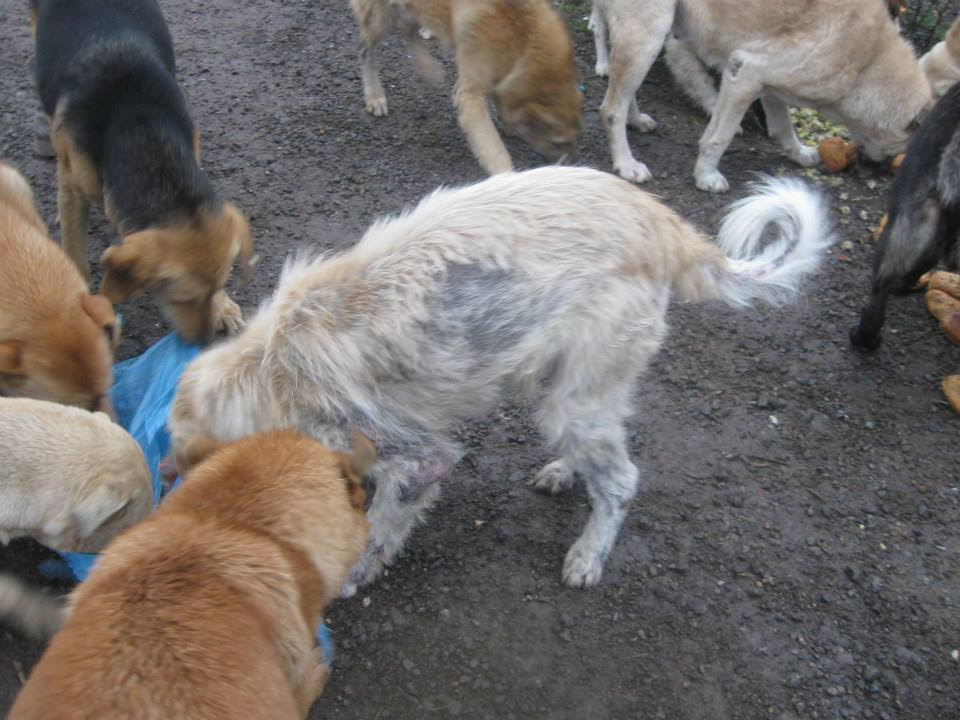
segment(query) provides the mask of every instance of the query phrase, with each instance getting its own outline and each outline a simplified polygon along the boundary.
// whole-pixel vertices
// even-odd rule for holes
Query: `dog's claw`
[[[574,474],[563,460],[557,460],[549,463],[539,470],[529,482],[536,490],[552,494],[557,494],[570,488],[574,483]]]
[[[245,324],[242,311],[239,305],[224,293],[220,293],[215,299],[215,304],[213,309],[214,315],[214,328],[217,333],[223,331],[231,335],[239,333],[244,328]]]
[[[804,145],[796,152],[790,154],[790,158],[802,167],[814,167],[820,164],[821,161],[819,151],[815,148]]]
[[[376,117],[382,117],[388,115],[388,106],[385,96],[375,96],[366,99],[366,108],[369,113]]]
[[[601,578],[603,567],[603,560],[594,552],[590,552],[581,548],[579,541],[570,548],[565,559],[562,575],[563,583],[571,587],[591,587],[596,585]]]
[[[628,118],[628,125],[640,132],[646,133],[655,130],[657,126],[657,122],[649,115],[645,113],[639,113]]]
[[[652,174],[645,164],[632,158],[628,161],[616,164],[613,170],[623,178],[634,183],[642,183],[652,178]]]
[[[700,174],[695,174],[696,187],[701,190],[714,193],[721,193],[729,191],[729,185],[725,177],[718,171],[714,170]]]

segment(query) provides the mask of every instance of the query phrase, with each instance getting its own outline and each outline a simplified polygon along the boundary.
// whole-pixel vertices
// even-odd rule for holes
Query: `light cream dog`
[[[492,99],[507,133],[519,136],[552,161],[574,154],[581,123],[582,100],[574,67],[572,42],[563,21],[548,0],[350,0],[360,32],[360,61],[366,109],[376,117],[387,114],[387,102],[376,59],[376,48],[398,13],[403,17],[408,45],[421,74],[438,83],[443,71],[429,53],[418,26],[454,48],[458,75],[454,99],[460,125],[478,162],[488,174],[510,171],[513,164],[491,118],[487,102]]]
[[[105,414],[38,400],[19,398],[0,398],[0,457],[3,461],[0,476],[0,541],[6,543],[15,537],[29,536],[53,549],[96,553],[123,530],[144,518],[150,512],[152,499],[150,473],[140,448],[131,436]]]
[[[585,528],[566,556],[562,576],[569,586],[595,585],[641,479],[628,454],[624,422],[630,411],[634,382],[664,340],[667,308],[672,291],[685,301],[717,299],[741,307],[758,298],[774,301],[791,297],[801,277],[814,269],[830,235],[819,199],[798,184],[775,180],[733,210],[720,232],[719,248],[653,197],[615,176],[585,168],[553,167],[496,176],[467,188],[437,191],[404,215],[375,223],[354,248],[331,258],[289,264],[274,295],[242,334],[204,352],[187,367],[180,382],[169,422],[177,467],[189,467],[208,445],[272,427],[294,427],[336,447],[346,445],[349,427],[356,426],[376,442],[382,457],[370,474],[377,488],[369,511],[372,542],[344,592],[372,579],[396,556],[413,526],[439,494],[439,480],[450,471],[462,452],[450,435],[462,421],[483,416],[503,397],[525,398],[538,404],[537,421],[546,443],[561,457],[537,473],[535,486],[553,492],[569,487],[579,472],[587,486],[593,508]],[[766,226],[780,229],[780,238],[762,251],[757,246]]]
[[[106,548],[88,579],[71,594],[64,624],[31,674],[8,715],[9,720],[74,720],[82,718],[217,720],[301,720],[324,686],[330,670],[314,638],[325,608],[337,595],[341,583],[365,547],[367,532],[361,475],[377,456],[368,440],[358,436],[351,453],[337,453],[297,433],[285,431],[257,435],[218,449],[192,472],[150,518],[120,536]],[[23,589],[15,580],[0,577],[0,612],[18,615],[19,624],[37,631],[58,625],[55,610],[41,624],[36,613],[12,596]]]
[[[113,346],[120,336],[111,302],[101,295],[91,295],[80,273],[61,248],[50,239],[47,229],[37,212],[29,185],[17,170],[0,162],[0,395],[32,397],[92,409],[109,410],[107,394],[112,381]]]
[[[868,157],[877,160],[903,152],[919,115],[933,102],[930,85],[908,42],[901,36],[884,3],[873,0],[784,0],[777,2],[759,0],[594,0],[593,26],[597,45],[597,71],[609,69],[610,81],[600,110],[607,128],[614,170],[625,178],[639,183],[650,178],[649,169],[631,155],[626,132],[627,123],[647,132],[656,126],[652,118],[639,112],[634,96],[661,48],[666,44],[667,62],[682,86],[712,117],[700,140],[694,175],[697,187],[710,192],[724,192],[730,186],[717,167],[749,106],[758,98],[763,102],[769,133],[792,160],[805,167],[819,163],[817,149],[800,143],[789,118],[788,106],[813,107],[833,121],[847,126]],[[722,72],[719,92],[707,69]],[[607,52],[605,36],[610,40],[611,53]]]

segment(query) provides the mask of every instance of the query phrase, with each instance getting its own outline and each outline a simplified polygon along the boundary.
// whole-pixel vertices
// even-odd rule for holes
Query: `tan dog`
[[[420,70],[427,78],[438,79],[442,72],[417,31],[418,25],[453,47],[458,75],[454,99],[460,125],[474,154],[487,174],[511,171],[512,161],[495,127],[487,105],[492,98],[506,132],[518,135],[551,161],[574,154],[581,123],[581,98],[573,60],[572,42],[563,21],[549,0],[350,0],[360,32],[360,61],[366,109],[376,117],[387,114],[387,103],[376,60],[376,47],[390,28],[395,11],[403,15],[409,47]]]
[[[28,536],[51,548],[82,552],[97,552],[119,533],[148,515],[152,506],[151,477],[141,449],[129,434],[102,412],[92,413],[78,408],[37,400],[21,398],[0,398],[0,457],[3,461],[0,476],[0,541],[6,543],[15,537]]]
[[[36,211],[31,190],[23,176],[10,166],[0,163],[0,395],[33,397],[93,409],[109,409],[107,393],[112,381],[113,346],[118,338],[118,330],[111,302],[99,295],[91,295],[77,269],[49,236],[46,227]]]
[[[37,86],[44,109],[51,121],[52,142],[58,162],[58,203],[63,245],[86,279],[91,274],[86,250],[89,203],[102,204],[123,242],[104,251],[102,292],[114,303],[122,303],[148,288],[158,291],[164,312],[186,341],[206,341],[218,330],[237,331],[242,325],[241,309],[223,291],[235,260],[240,256],[249,269],[253,252],[248,222],[235,206],[220,199],[200,166],[197,134],[175,76],[173,45],[156,0],[30,0],[35,21]]]
[[[105,550],[88,579],[70,595],[70,615],[33,671],[8,716],[8,720],[98,718],[263,719],[302,719],[326,682],[328,667],[313,640],[325,606],[336,596],[347,573],[364,549],[367,533],[360,477],[375,460],[375,452],[367,439],[358,436],[351,454],[336,453],[294,431],[280,431],[252,436],[218,450],[190,473],[181,487],[170,494],[154,516],[122,535]]]
[[[933,102],[930,86],[908,42],[901,36],[886,3],[875,0],[649,0],[594,0],[593,26],[598,50],[598,73],[609,68],[610,82],[600,110],[608,133],[614,171],[635,183],[650,179],[650,171],[632,156],[625,131],[628,123],[646,132],[657,124],[638,109],[634,95],[665,43],[668,66],[686,91],[712,116],[700,140],[694,175],[697,187],[712,192],[726,191],[729,185],[717,166],[751,104],[758,98],[763,102],[769,132],[790,159],[805,167],[820,163],[817,149],[801,144],[790,121],[788,106],[811,107],[850,129],[855,141],[871,159],[878,160],[903,152],[919,115]],[[723,72],[719,92],[707,69]],[[612,62],[606,51],[606,34],[612,49]]]

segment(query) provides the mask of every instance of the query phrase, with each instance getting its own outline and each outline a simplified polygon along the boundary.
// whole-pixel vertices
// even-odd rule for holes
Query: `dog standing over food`
[[[360,32],[360,62],[366,110],[377,117],[387,114],[387,100],[379,76],[376,48],[393,23],[400,14],[408,46],[422,75],[437,81],[443,74],[436,60],[431,57],[418,28],[423,28],[453,47],[458,75],[454,97],[458,120],[475,157],[488,175],[512,170],[512,161],[491,117],[487,102],[494,101],[500,121],[509,134],[518,135],[551,161],[574,154],[581,123],[582,99],[574,66],[572,41],[561,17],[548,0],[350,0]]]
[[[851,342],[860,349],[872,350],[880,345],[888,298],[892,294],[904,294],[914,290],[920,277],[942,260],[951,271],[960,268],[957,242],[960,231],[960,83],[956,83],[937,103],[921,124],[909,145],[904,159],[891,185],[887,205],[887,220],[880,235],[874,257],[870,297],[858,324],[850,333]]]
[[[0,398],[0,457],[3,461],[0,476],[0,539],[4,544],[17,537],[28,536],[49,547],[63,551],[97,552],[122,531],[147,516],[152,506],[151,476],[142,452],[135,440],[106,414],[29,398]]]
[[[636,92],[663,46],[669,67],[687,93],[712,116],[700,140],[694,175],[698,189],[722,193],[730,186],[717,167],[749,106],[759,97],[763,105],[769,134],[791,160],[807,168],[820,162],[817,150],[800,142],[792,125],[787,106],[812,107],[847,128],[868,157],[878,161],[904,151],[918,116],[932,104],[931,86],[907,41],[901,36],[886,3],[875,0],[782,0],[595,0],[592,21],[597,48],[597,73],[609,72],[609,84],[601,107],[615,172],[632,181],[642,182],[652,177],[646,166],[632,156],[626,133],[627,123],[645,132],[657,125],[636,106]],[[707,69],[722,71],[719,92]],[[612,50],[606,51],[606,34]]]
[[[344,578],[363,551],[368,536],[361,477],[377,456],[368,440],[358,436],[351,453],[337,453],[295,432],[280,431],[253,436],[215,450],[160,506],[156,513],[109,544],[88,579],[70,595],[67,619],[32,672],[8,716],[8,720],[66,720],[75,718],[302,719],[325,685],[329,670],[314,639],[324,608],[336,597]]]
[[[791,298],[801,277],[815,268],[831,237],[819,199],[797,182],[773,181],[735,207],[722,226],[718,248],[675,213],[628,182],[597,170],[558,166],[496,176],[470,187],[437,191],[407,213],[375,223],[353,249],[327,259],[294,261],[286,268],[274,295],[243,332],[198,356],[183,373],[168,423],[177,467],[188,467],[207,445],[272,427],[294,427],[335,447],[344,445],[348,427],[356,426],[375,442],[382,457],[370,474],[377,487],[370,509],[371,543],[344,593],[375,578],[401,549],[407,535],[439,493],[439,483],[462,454],[450,435],[461,422],[482,416],[504,397],[522,396],[539,404],[536,417],[543,437],[560,458],[543,467],[533,481],[538,488],[555,493],[570,486],[577,472],[586,484],[593,508],[585,529],[566,555],[562,579],[571,586],[595,585],[641,479],[627,452],[625,429],[636,379],[665,339],[667,306],[672,292],[685,301],[720,300],[735,306]],[[759,238],[768,224],[780,230],[779,239],[760,251]]]
[[[197,136],[176,78],[171,36],[155,0],[31,0],[36,36],[36,80],[42,104],[51,121],[51,136],[58,163],[58,207],[64,248],[86,278],[91,274],[86,252],[89,202],[101,203],[123,242],[104,251],[102,292],[115,303],[123,302],[151,287],[159,292],[163,309],[186,341],[205,341],[218,329],[236,330],[243,325],[240,309],[222,290],[238,255],[249,265],[253,248],[247,221],[235,206],[220,199],[200,166]]]
[[[109,410],[108,392],[112,382],[113,349],[119,334],[113,309],[106,297],[91,294],[76,268],[49,236],[45,224],[37,212],[31,189],[24,177],[11,166],[0,163],[0,396],[25,396],[83,407],[89,410]]]

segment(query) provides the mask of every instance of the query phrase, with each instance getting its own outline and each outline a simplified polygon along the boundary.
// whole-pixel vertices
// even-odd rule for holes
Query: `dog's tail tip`
[[[29,637],[48,641],[59,629],[63,620],[63,605],[61,601],[30,587],[13,575],[0,573],[0,620],[17,629]]]
[[[836,240],[829,220],[828,205],[822,194],[797,178],[780,178],[761,176],[751,187],[752,193],[731,206],[721,225],[717,240],[729,258],[730,269],[738,281],[728,286],[724,297],[733,304],[746,305],[757,297],[773,304],[781,304],[790,300],[796,295],[801,281],[819,266],[826,251]]]

